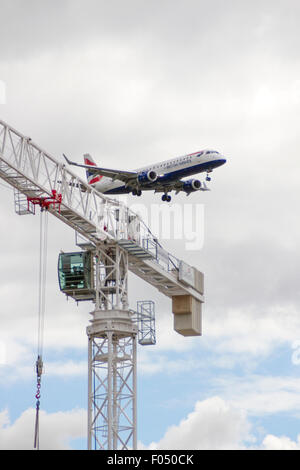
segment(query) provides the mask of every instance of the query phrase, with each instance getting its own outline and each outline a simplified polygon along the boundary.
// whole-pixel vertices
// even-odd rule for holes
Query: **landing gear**
[[[132,191],[132,195],[136,196],[140,196],[142,195],[142,191],[139,189],[133,189]]]
[[[211,177],[209,175],[210,172],[211,174],[212,170],[207,170],[206,181],[211,181]]]
[[[170,202],[171,200],[171,196],[167,194],[163,194],[162,197],[162,201]]]

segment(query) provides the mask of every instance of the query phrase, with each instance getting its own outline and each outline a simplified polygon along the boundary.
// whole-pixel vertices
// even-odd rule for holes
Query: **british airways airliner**
[[[200,151],[175,158],[131,171],[125,171],[98,167],[92,158],[89,154],[84,154],[84,164],[80,164],[69,160],[64,154],[64,157],[68,164],[85,168],[88,182],[91,185],[97,190],[105,194],[120,194],[131,193],[134,195],[141,196],[142,192],[150,190],[163,193],[162,200],[170,203],[171,199],[169,192],[174,191],[177,195],[181,190],[188,195],[197,191],[208,191],[206,183],[202,183],[197,179],[193,179],[181,180],[194,174],[206,172],[206,181],[211,181],[210,173],[216,168],[226,163],[226,159],[218,152],[214,150],[202,150]]]

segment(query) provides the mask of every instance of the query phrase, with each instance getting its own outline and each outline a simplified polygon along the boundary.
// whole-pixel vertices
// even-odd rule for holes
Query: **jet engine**
[[[158,176],[156,172],[152,170],[148,170],[150,171],[145,171],[140,173],[137,177],[138,183],[142,185],[148,183],[152,183],[156,181]]]
[[[186,193],[189,193],[197,191],[201,189],[201,183],[200,181],[195,179],[191,179],[184,182],[183,189]]]

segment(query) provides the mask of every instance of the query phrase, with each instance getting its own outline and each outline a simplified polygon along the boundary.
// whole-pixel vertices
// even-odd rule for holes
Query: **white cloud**
[[[199,450],[244,449],[246,441],[252,441],[250,434],[250,426],[247,420],[245,413],[230,406],[219,397],[215,396],[202,401],[197,402],[193,411],[177,425],[170,427],[160,441],[151,443],[148,448],[153,449],[192,449]]]
[[[64,377],[77,376],[81,376],[85,377],[87,370],[88,366],[87,361],[82,361],[76,362],[72,360],[65,360],[67,361],[50,362],[45,365],[45,373],[50,376],[59,376]]]
[[[251,415],[260,416],[275,414],[281,412],[287,412],[295,414],[299,413],[300,409],[300,378],[291,376],[262,376],[249,374],[242,377],[228,376],[216,379],[215,384],[219,394],[232,406],[245,410]]]
[[[288,437],[284,436],[282,436],[278,437],[270,434],[268,434],[264,439],[262,443],[262,448],[265,450],[300,450],[300,435],[298,435],[297,440],[298,441],[294,441]]]
[[[81,409],[76,409],[64,412],[48,413],[44,411],[40,410],[40,424],[39,441],[41,450],[66,450],[71,449],[70,442],[71,439],[81,438],[86,436],[86,411]],[[10,423],[9,415],[7,410],[0,412],[0,449],[5,450],[32,450],[34,441],[35,409],[26,409],[15,422]]]
[[[293,441],[290,437],[267,434],[259,443],[254,436],[255,429],[250,423],[248,413],[241,407],[227,401],[217,396],[205,400],[196,402],[194,410],[184,419],[177,425],[172,426],[168,428],[161,440],[157,442],[153,442],[147,447],[140,443],[138,448],[145,449],[165,449],[224,450],[256,450],[260,449],[265,450],[300,450],[300,435],[298,435],[297,440]]]
[[[144,374],[150,375],[157,374],[162,374],[173,375],[185,373],[189,371],[195,371],[199,365],[196,358],[184,355],[180,358],[165,354],[155,353],[149,349],[141,348],[140,347],[138,355],[138,372]]]
[[[237,308],[227,308],[222,315],[215,315],[206,319],[205,326],[205,343],[221,353],[242,354],[246,354],[256,357],[262,357],[271,353],[274,348],[284,344],[288,345],[300,338],[300,324],[299,313],[293,305],[289,306],[272,306],[264,308],[255,305],[251,307]]]

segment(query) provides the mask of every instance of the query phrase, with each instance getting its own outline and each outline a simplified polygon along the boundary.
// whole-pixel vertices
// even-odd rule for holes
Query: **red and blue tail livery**
[[[93,185],[96,183],[100,182],[103,177],[102,175],[95,176],[95,173],[88,167],[92,166],[96,167],[96,164],[90,155],[86,154],[84,156],[84,164],[87,166],[86,171],[87,180],[89,184]]]

